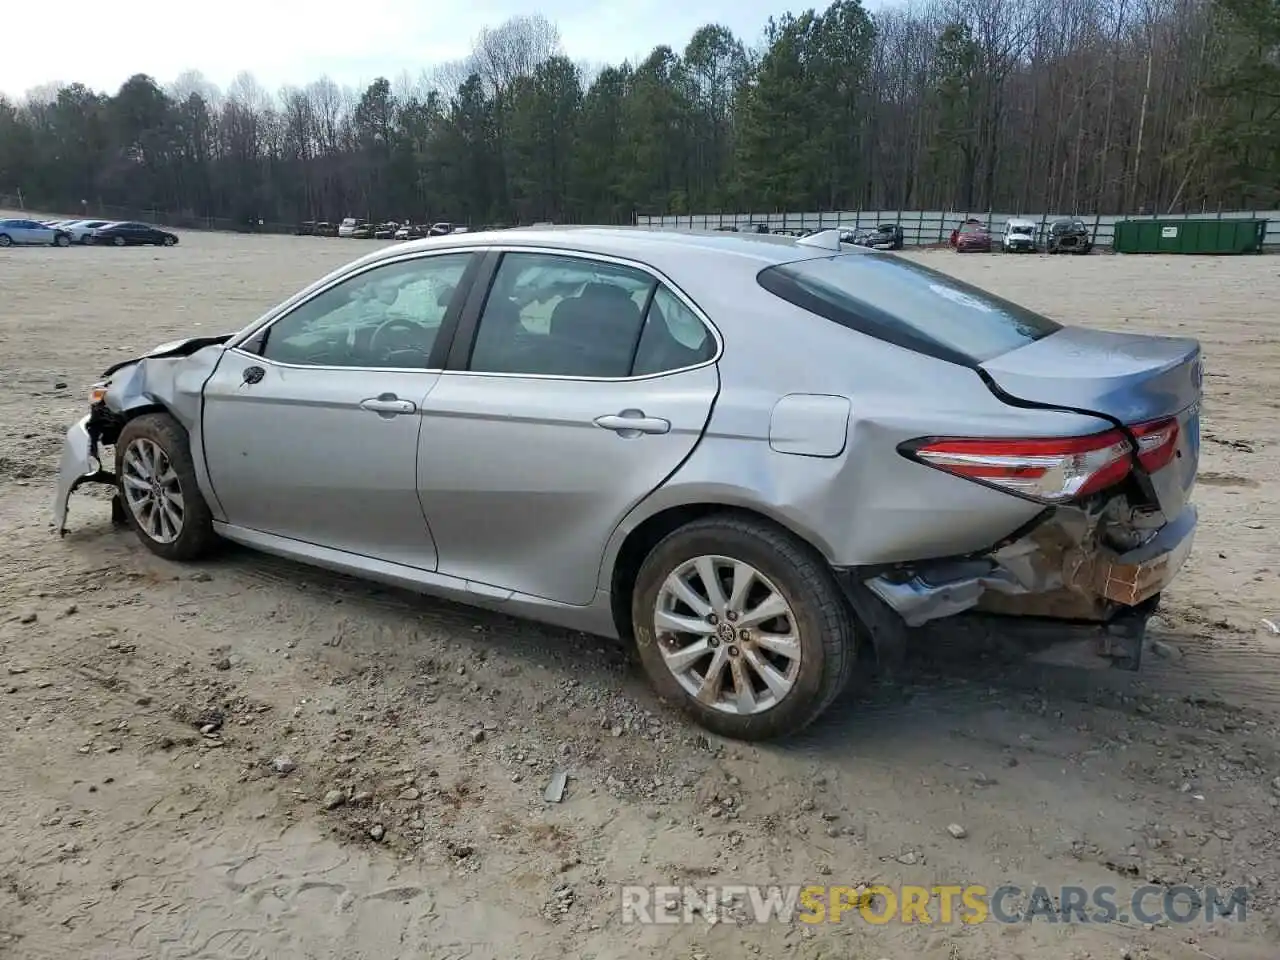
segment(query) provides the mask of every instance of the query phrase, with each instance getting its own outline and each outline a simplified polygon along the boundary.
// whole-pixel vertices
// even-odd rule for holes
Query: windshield
[[[1029,225],[1013,225],[1009,227],[1009,232],[1013,234],[1028,235],[1032,234],[1032,227]]]
[[[848,254],[778,265],[762,270],[756,279],[765,290],[804,309],[849,328],[914,351],[967,366],[976,365],[1062,329],[1056,322],[941,272],[907,260],[868,255]]]

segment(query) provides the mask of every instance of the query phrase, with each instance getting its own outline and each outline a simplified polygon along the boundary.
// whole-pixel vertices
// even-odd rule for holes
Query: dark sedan
[[[97,229],[92,236],[93,242],[98,245],[112,245],[116,246],[141,245],[175,246],[178,242],[178,237],[174,234],[144,223],[126,221],[111,224]]]

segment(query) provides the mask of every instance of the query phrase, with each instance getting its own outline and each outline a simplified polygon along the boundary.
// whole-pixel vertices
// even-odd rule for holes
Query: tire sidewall
[[[683,709],[701,725],[720,735],[746,739],[763,738],[783,733],[799,726],[821,694],[827,658],[822,636],[826,626],[816,612],[821,602],[792,567],[759,538],[728,524],[720,529],[701,526],[696,530],[678,531],[657,545],[642,566],[633,591],[631,614],[638,656],[659,697]],[[794,687],[776,707],[762,713],[745,717],[729,714],[699,703],[684,690],[666,665],[656,642],[653,613],[660,589],[669,573],[688,560],[702,555],[719,555],[748,563],[771,582],[787,602],[796,618],[801,640],[801,670]]]
[[[122,247],[126,245],[126,240],[122,237],[117,237],[113,239],[113,245],[118,247]]]
[[[12,239],[6,234],[0,234],[0,248],[6,248],[12,245]]]

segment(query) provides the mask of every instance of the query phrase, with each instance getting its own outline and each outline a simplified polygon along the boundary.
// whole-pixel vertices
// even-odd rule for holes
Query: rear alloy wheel
[[[10,236],[6,234],[0,234],[0,248],[4,248],[12,245],[12,240]]]
[[[726,515],[699,520],[675,531],[655,547],[642,566],[632,598],[633,624],[640,658],[653,685],[664,699],[677,703],[701,725],[720,735],[747,740],[758,740],[795,733],[816,719],[846,686],[855,657],[856,636],[853,618],[827,565],[811,548],[787,533],[755,521]]]
[[[119,496],[124,505],[127,520],[145,546],[161,557],[172,560],[195,559],[208,551],[215,541],[210,512],[198,487],[186,433],[169,414],[146,414],[128,422],[122,430],[116,444],[116,472]]]

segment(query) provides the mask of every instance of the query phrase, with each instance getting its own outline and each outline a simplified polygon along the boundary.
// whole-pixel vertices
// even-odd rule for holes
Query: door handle
[[[388,417],[403,414],[410,414],[417,410],[416,404],[411,401],[399,399],[394,393],[384,393],[375,398],[369,398],[361,401],[360,405],[362,409],[377,413],[381,416]]]
[[[641,410],[627,409],[616,415],[607,415],[598,417],[593,421],[596,425],[615,432],[624,437],[635,437],[644,434],[667,434],[671,428],[670,421],[660,418],[646,417]]]

